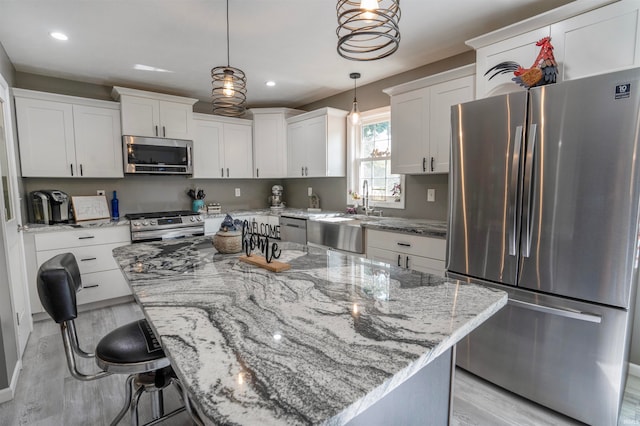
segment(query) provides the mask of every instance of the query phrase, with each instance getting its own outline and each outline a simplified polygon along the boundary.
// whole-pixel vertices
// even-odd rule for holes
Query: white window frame
[[[359,168],[357,163],[360,158],[360,153],[361,125],[383,118],[390,120],[390,107],[386,106],[361,113],[360,121],[360,125],[353,125],[349,117],[347,117],[347,190],[346,199],[347,205],[351,206],[356,202],[349,193],[349,190],[353,190],[363,197],[362,188],[358,188],[359,184]],[[405,198],[406,190],[405,175],[401,175],[401,196],[399,202],[388,202],[376,201],[371,199],[371,189],[369,192],[369,207],[400,209],[405,209]],[[359,207],[363,207],[363,198],[356,201]]]

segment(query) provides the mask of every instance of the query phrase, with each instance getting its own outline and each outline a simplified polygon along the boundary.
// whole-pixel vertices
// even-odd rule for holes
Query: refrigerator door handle
[[[525,230],[523,237],[523,242],[521,248],[521,252],[524,257],[529,257],[531,249],[532,215],[533,179],[533,166],[535,150],[537,124],[530,124],[528,135],[527,150],[525,161],[524,187],[525,189],[523,211],[523,218]]]
[[[515,138],[512,162],[510,171],[511,175],[511,180],[509,186],[509,196],[508,225],[509,255],[514,256],[516,255],[517,216],[516,215],[518,179],[519,177],[520,155],[523,126],[517,126],[515,132]]]
[[[602,319],[600,315],[589,313],[573,310],[550,307],[514,299],[509,299],[507,304],[514,306],[559,316],[584,321],[596,323],[601,323]]]

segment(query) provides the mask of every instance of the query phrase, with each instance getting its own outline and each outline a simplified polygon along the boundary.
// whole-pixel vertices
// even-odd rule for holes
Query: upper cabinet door
[[[430,110],[429,143],[430,164],[427,166],[429,171],[435,173],[449,173],[449,168],[450,147],[451,139],[451,107],[455,105],[473,100],[475,91],[475,76],[468,76],[432,86],[430,96]]]
[[[220,178],[224,177],[223,162],[224,155],[223,140],[223,122],[204,120],[194,120],[194,133],[195,131],[193,154],[193,178]]]
[[[419,89],[397,95],[391,96],[391,131],[392,135],[391,142],[391,172],[395,174],[416,174],[425,173],[429,156],[429,128],[430,88]]]
[[[120,121],[120,113],[119,109],[100,108],[80,105],[73,105],[75,140],[76,160],[80,176],[87,177],[123,177],[123,162]]]
[[[591,75],[619,70],[640,65],[640,40],[638,36],[639,26],[638,1],[621,1],[563,21],[556,24],[551,25],[551,34],[555,57],[558,63],[561,80],[570,80]]]
[[[528,69],[535,60],[541,48],[535,45],[539,40],[550,35],[550,26],[545,27],[516,36],[478,49],[476,56],[476,99],[525,90],[512,81],[513,73],[500,74],[489,80],[491,74],[483,75],[492,67],[502,62],[513,61]],[[555,45],[553,38],[551,43]]]
[[[328,144],[327,137],[327,116],[320,116],[305,121],[305,124],[302,137],[304,142],[304,155],[306,159],[305,164],[305,177],[319,177],[328,176],[327,167]],[[335,155],[340,155],[337,151]]]
[[[160,125],[158,129],[158,136],[162,137],[180,139],[185,139],[189,140],[193,139],[192,105],[165,101],[160,101]]]
[[[254,158],[256,171],[255,178],[281,178],[287,176],[286,124],[284,114],[280,113],[273,113],[271,114],[255,114],[253,119],[254,139]]]
[[[161,136],[160,121],[160,103],[156,100],[147,98],[131,96],[122,96],[121,102],[122,130],[123,135],[146,136],[150,137]]]
[[[250,125],[245,125],[224,123],[224,155],[225,177],[234,178],[249,178],[253,177],[252,144],[252,129]]]
[[[15,101],[22,173],[23,177],[69,177],[79,174],[75,162],[75,149],[72,105],[67,103],[16,97]]]

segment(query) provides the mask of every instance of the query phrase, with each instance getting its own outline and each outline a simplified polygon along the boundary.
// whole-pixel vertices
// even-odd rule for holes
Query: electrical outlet
[[[435,189],[428,189],[427,192],[427,201],[430,202],[435,202]]]
[[[106,194],[105,190],[98,190],[96,191],[98,196],[102,196],[106,195]]]
[[[308,187],[308,196],[312,196],[313,192],[312,194],[312,187]]]
[[[240,188],[235,188],[235,195],[236,197],[240,197],[241,196],[241,192]]]

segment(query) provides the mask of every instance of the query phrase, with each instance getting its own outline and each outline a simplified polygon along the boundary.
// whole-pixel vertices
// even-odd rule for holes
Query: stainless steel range
[[[132,242],[139,242],[156,241],[168,239],[173,239],[204,235],[204,220],[202,215],[188,211],[177,211],[127,214],[125,217],[130,220],[130,229]]]

